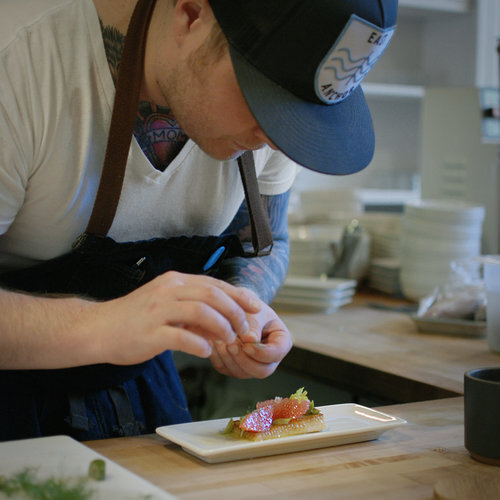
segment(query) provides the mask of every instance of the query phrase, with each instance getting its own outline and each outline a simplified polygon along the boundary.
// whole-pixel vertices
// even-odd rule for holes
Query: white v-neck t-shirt
[[[3,0],[0,4],[0,270],[24,267],[68,252],[74,239],[85,229],[91,213],[98,186],[105,150],[115,91],[105,54],[99,20],[92,0]],[[234,217],[244,198],[243,189],[236,161],[218,161],[208,156],[190,140],[164,172],[155,170],[133,138],[131,144],[121,197],[109,236],[118,241],[134,241],[156,237],[220,234]],[[254,153],[260,193],[267,196],[286,192],[292,184],[299,167],[280,153],[266,147]]]

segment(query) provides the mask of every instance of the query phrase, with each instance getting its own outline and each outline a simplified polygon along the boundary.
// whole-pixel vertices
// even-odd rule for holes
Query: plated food
[[[301,388],[288,397],[278,397],[257,403],[255,409],[239,419],[230,419],[223,433],[237,438],[258,441],[280,438],[295,435],[322,431],[327,427],[324,416],[321,412],[307,396],[307,391]]]
[[[280,434],[278,439],[259,439],[259,434],[242,436],[229,427],[240,417],[231,419],[233,423],[226,418],[167,425],[157,428],[156,432],[188,453],[208,463],[218,463],[288,453],[342,445],[377,439],[380,435],[388,430],[406,423],[403,419],[354,403],[345,403],[317,407],[326,424],[326,428],[320,432],[309,432],[298,435]],[[282,432],[287,428],[281,428]]]

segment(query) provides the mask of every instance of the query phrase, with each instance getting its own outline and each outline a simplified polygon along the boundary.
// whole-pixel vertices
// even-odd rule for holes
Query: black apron
[[[156,0],[139,0],[130,22],[121,62],[107,147],[100,185],[87,229],[75,242],[71,252],[30,268],[7,272],[0,275],[0,284],[5,288],[45,294],[76,294],[96,299],[107,300],[123,296],[168,270],[217,276],[218,265],[226,259],[238,256],[250,257],[270,254],[272,238],[268,220],[259,196],[252,153],[245,153],[238,162],[250,215],[254,252],[245,254],[237,235],[158,238],[145,241],[119,243],[106,236],[114,217],[120,195],[138,101],[146,33]],[[191,420],[183,387],[169,350],[146,362],[127,366],[103,364],[51,370],[0,370],[0,441],[66,433],[79,440],[85,440],[150,433],[157,427]]]

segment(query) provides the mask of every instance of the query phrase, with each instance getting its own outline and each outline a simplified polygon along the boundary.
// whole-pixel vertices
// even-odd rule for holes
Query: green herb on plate
[[[23,493],[28,499],[53,500],[87,500],[91,498],[92,492],[88,487],[85,478],[74,481],[63,479],[50,478],[41,480],[36,477],[35,469],[31,468],[27,468],[9,478],[2,477],[0,481],[0,491],[8,497],[13,495]]]
[[[88,474],[90,478],[99,481],[104,481],[106,474],[106,464],[104,460],[100,459],[95,459],[90,462]]]

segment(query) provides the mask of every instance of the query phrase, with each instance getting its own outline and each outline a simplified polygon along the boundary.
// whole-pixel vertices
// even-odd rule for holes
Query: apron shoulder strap
[[[86,229],[87,233],[106,236],[113,222],[122,188],[128,154],[132,137],[133,128],[136,116],[143,70],[144,53],[147,31],[156,0],[139,0],[132,15],[127,32],[118,74],[112,115],[104,163],[99,186],[92,213]]]
[[[251,256],[262,256],[270,254],[273,246],[273,238],[268,217],[261,199],[258,186],[253,155],[252,151],[248,151],[238,158],[238,164],[243,185],[249,213],[253,247],[253,253],[246,255]]]

